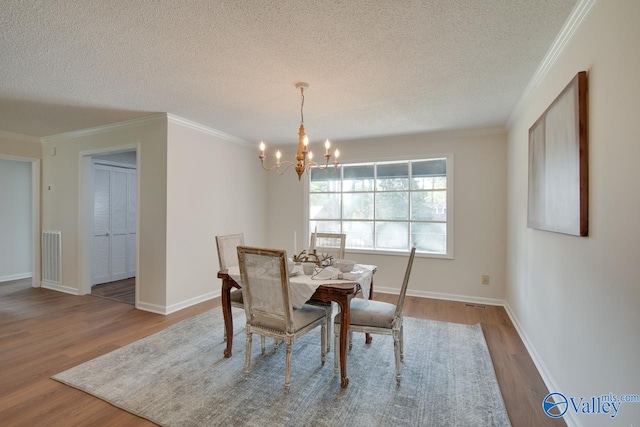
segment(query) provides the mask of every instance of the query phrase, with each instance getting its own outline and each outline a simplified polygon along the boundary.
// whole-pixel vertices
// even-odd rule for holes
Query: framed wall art
[[[588,236],[588,137],[587,114],[587,76],[585,71],[580,71],[572,80],[532,126],[529,130],[528,218],[528,227],[543,230],[579,236]]]

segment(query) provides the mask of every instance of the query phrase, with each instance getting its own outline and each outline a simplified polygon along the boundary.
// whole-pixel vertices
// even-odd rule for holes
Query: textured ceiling
[[[302,80],[312,85],[305,93],[305,126],[312,141],[328,138],[337,140],[397,134],[504,125],[510,113],[573,8],[577,0],[346,0],[342,1],[292,0],[269,1],[107,0],[0,0],[0,131],[36,136],[46,136],[140,117],[159,112],[167,112],[252,142],[295,143],[300,116],[300,95],[293,85]]]

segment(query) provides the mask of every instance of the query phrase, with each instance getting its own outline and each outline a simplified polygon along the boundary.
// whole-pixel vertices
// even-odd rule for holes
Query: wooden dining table
[[[311,298],[326,302],[335,302],[340,306],[341,325],[350,325],[350,303],[351,299],[361,292],[361,285],[356,281],[346,281],[337,283],[334,281],[321,282],[313,294]],[[226,330],[227,343],[224,352],[224,357],[228,358],[232,356],[233,337],[233,318],[231,310],[231,301],[230,296],[232,288],[241,289],[241,286],[233,278],[227,270],[220,270],[217,275],[222,281],[221,299],[225,330]],[[349,385],[349,380],[347,376],[347,364],[348,328],[341,327],[339,344],[341,387],[345,388]],[[372,299],[373,291],[373,278],[372,276],[369,291],[369,299]],[[376,266],[367,266],[374,274],[376,270]],[[366,342],[370,343],[372,338],[367,334]]]

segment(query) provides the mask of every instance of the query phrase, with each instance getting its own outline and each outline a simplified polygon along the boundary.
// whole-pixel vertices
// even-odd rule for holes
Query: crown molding
[[[168,113],[167,116],[169,122],[177,124],[203,133],[231,142],[250,147],[255,147],[255,144],[249,141],[203,125],[178,116]]]
[[[140,126],[159,121],[166,120],[167,116],[167,113],[159,113],[152,115],[130,120],[85,129],[62,133],[44,137],[41,138],[41,142],[56,142],[85,136],[92,135]]]
[[[0,131],[0,138],[3,138],[23,141],[32,142],[36,142],[40,143],[42,138],[27,135],[8,132],[2,131]]]
[[[425,140],[429,141],[456,138],[460,138],[480,136],[503,135],[507,135],[507,128],[500,126],[493,127],[465,128],[456,129],[431,131],[411,133],[395,134],[347,139],[339,139],[331,140],[335,143],[346,143],[364,141],[371,142],[410,138],[422,138],[421,141]],[[294,145],[292,144],[282,144],[278,146],[284,147]]]
[[[597,0],[579,0],[554,41],[516,104],[507,121],[507,128],[511,127],[513,123],[524,107],[528,103],[541,82],[547,75],[549,71],[584,20]]]

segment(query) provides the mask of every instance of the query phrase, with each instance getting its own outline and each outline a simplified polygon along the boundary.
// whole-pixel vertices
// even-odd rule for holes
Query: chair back
[[[409,280],[416,249],[415,244],[411,250],[408,262],[400,292],[397,304],[396,303],[395,320],[402,316],[402,311],[404,302]]]
[[[280,250],[243,246],[239,246],[237,250],[242,284],[244,307],[247,318],[247,322],[253,326],[262,326],[280,332],[293,332],[293,309],[289,297],[289,283],[286,251]]]
[[[244,238],[242,233],[238,234],[235,234],[216,236],[216,243],[220,270],[225,270],[231,267],[238,266],[238,256],[236,248],[244,245]]]
[[[311,248],[315,249],[319,252],[330,255],[337,259],[344,259],[345,253],[346,234],[334,233],[311,233],[310,244]]]

